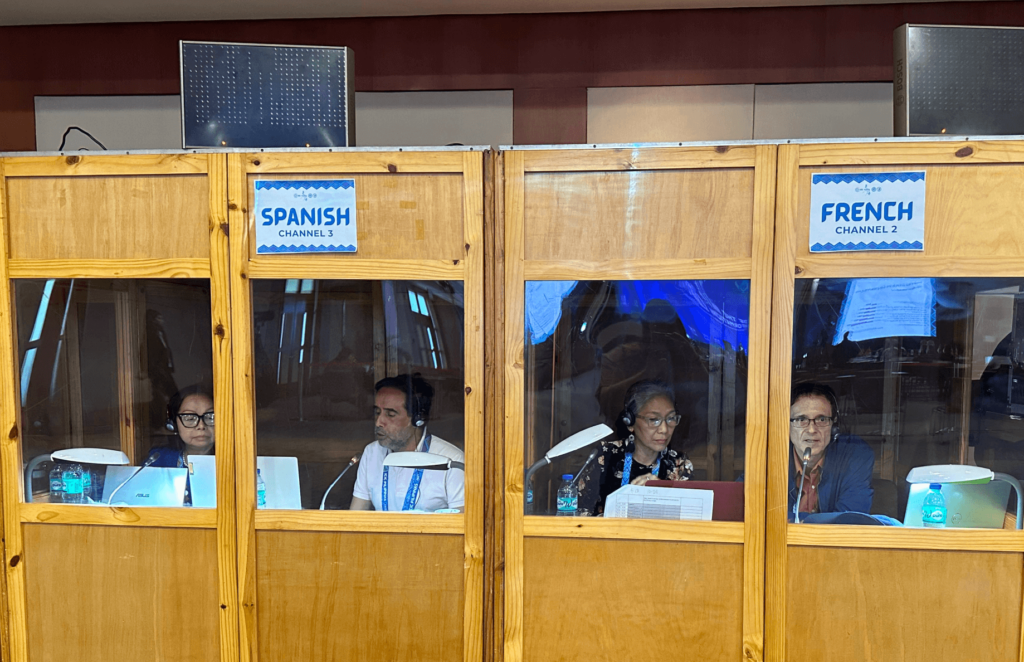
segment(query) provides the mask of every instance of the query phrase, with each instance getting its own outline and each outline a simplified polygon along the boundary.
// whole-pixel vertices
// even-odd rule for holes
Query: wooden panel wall
[[[753,196],[736,194],[753,190],[753,169],[716,169],[712,170],[647,171],[583,173],[529,173],[526,177],[525,219],[525,259],[530,260],[591,260],[605,258],[638,259],[685,259],[690,258],[751,257]]]
[[[373,259],[461,259],[466,252],[462,225],[451,220],[463,218],[463,178],[456,174],[412,175],[408,174],[352,175],[356,185],[359,250],[354,254],[343,256],[346,261]],[[273,179],[317,179],[323,176],[306,175],[302,176],[274,176]],[[272,177],[250,175],[249,197],[251,206],[253,197],[252,180]],[[253,159],[267,165],[272,155],[261,155]],[[249,257],[256,257],[254,242]]]
[[[555,538],[526,538],[524,546],[524,660],[646,661],[659,656],[708,661],[734,661],[742,658],[742,614],[743,550],[741,545],[618,540],[590,540]]]
[[[661,654],[678,634],[678,654],[699,659],[763,659],[763,520],[771,265],[776,151],[774,146],[667,147],[506,151],[505,155],[505,314],[504,355],[505,366],[504,659],[509,662],[555,659],[639,660]],[[751,280],[750,361],[746,412],[746,522],[675,522],[523,516],[524,466],[538,454],[535,448],[524,454],[524,430],[529,416],[523,398],[529,389],[523,332],[525,282],[539,280],[601,280],[726,279]]]
[[[1017,531],[917,529],[897,527],[813,526],[786,524],[786,486],[791,463],[788,419],[791,383],[794,290],[796,278],[905,277],[1018,277],[1024,274],[1024,243],[1018,233],[1023,199],[1024,148],[1019,141],[956,141],[782,145],[779,150],[772,340],[766,553],[766,659],[775,661],[817,658],[835,660],[1021,660],[1022,592],[1024,540]],[[884,172],[903,170],[926,170],[925,251],[809,254],[810,175],[816,172]]]
[[[914,550],[876,550],[790,546],[787,606],[787,660],[819,659],[834,662],[881,660],[896,662],[924,660],[939,661],[981,660],[1010,662],[1019,660],[1022,594],[1022,555],[1017,553],[949,552]]]
[[[484,543],[484,155],[477,151],[459,151],[229,154],[229,198],[233,289],[232,316],[237,332],[234,359],[237,456],[236,488],[241,661],[289,659],[300,640],[303,659],[407,659],[479,661],[483,655]],[[255,405],[252,363],[250,280],[254,278],[389,279],[428,279],[463,280],[465,293],[465,513],[441,515],[336,511],[257,511],[255,501]],[[351,177],[356,180],[360,235],[359,253],[352,255],[254,255],[253,180],[276,177],[309,179]]]
[[[395,534],[321,533],[258,531],[257,536],[259,654],[261,660],[414,660],[445,662],[462,659],[463,634],[462,621],[464,599],[461,536]]]
[[[180,258],[208,258],[210,253],[209,220],[209,183],[205,175],[163,177],[155,176],[81,177],[21,177],[9,179],[7,189],[10,213],[10,258],[15,259]]]
[[[215,530],[201,529],[36,524],[26,524],[23,528],[28,611],[28,649],[31,662],[64,662],[73,659],[83,662],[105,662],[113,660],[205,662],[219,659],[217,541]]]

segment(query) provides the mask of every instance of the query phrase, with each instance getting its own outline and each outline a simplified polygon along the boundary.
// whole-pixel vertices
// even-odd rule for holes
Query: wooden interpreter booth
[[[237,521],[241,659],[255,661],[364,659],[479,660],[482,656],[484,496],[484,153],[478,148],[390,151],[368,150],[238,153],[228,154],[228,203],[231,247],[232,319],[237,328],[234,369],[237,452]],[[427,430],[463,449],[465,460],[465,513],[348,512],[348,498],[328,501],[329,482],[374,439],[374,383],[381,378],[417,371],[434,386],[434,401]],[[358,251],[348,254],[257,254],[253,208],[256,181],[353,179],[358,219]],[[257,509],[257,457],[298,457],[303,510]],[[351,494],[356,467],[334,489]]]
[[[1019,369],[1016,345],[1020,284],[1013,281],[1024,277],[1024,187],[1024,147],[1020,142],[956,140],[786,144],[779,147],[774,279],[768,461],[765,658],[769,660],[1021,660],[1024,533],[1014,529],[1015,517],[1007,515],[1006,530],[787,524],[787,475],[795,469],[789,425],[791,383],[810,380],[828,383],[837,394],[841,433],[859,436],[874,452],[872,511],[903,520],[907,508],[907,470],[920,465],[973,464],[1020,476],[1016,449],[1022,437],[1013,370]],[[927,178],[923,251],[809,252],[812,174],[902,173],[922,170]],[[917,333],[881,332],[863,340],[816,321],[839,313],[837,301],[853,302],[853,286],[887,287],[887,281],[857,279],[893,279],[892,284],[913,283],[934,298],[932,329]]]
[[[238,660],[233,435],[231,397],[231,322],[229,312],[226,155],[222,154],[91,154],[83,155],[16,155],[0,158],[0,411],[4,433],[0,451],[5,551],[5,660]],[[217,508],[146,508],[87,506],[48,502],[46,479],[50,451],[94,447],[123,452],[131,464],[141,464],[149,447],[162,441],[167,393],[161,386],[177,369],[176,379],[200,382],[216,398],[216,442]]]
[[[552,659],[645,660],[672,650],[689,658],[707,660],[761,659],[763,636],[764,501],[767,448],[768,363],[776,146],[751,144],[730,146],[510,148],[503,155],[504,199],[504,482],[503,654],[506,662]],[[558,458],[534,475],[531,502],[523,472],[564,438],[600,422],[614,427],[629,383],[657,378],[673,385],[679,418],[674,442],[692,461],[694,478],[743,483],[744,516],[737,521],[677,521],[553,516],[560,475],[580,472],[592,447]],[[718,329],[705,338],[680,324],[681,294],[700,291],[712,300],[724,290],[743,312],[731,320],[740,331],[724,343]],[[581,510],[594,484],[589,477],[580,497]]]

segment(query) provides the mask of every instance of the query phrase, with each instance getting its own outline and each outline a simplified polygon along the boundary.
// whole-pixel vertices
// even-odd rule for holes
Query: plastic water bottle
[[[534,491],[529,487],[526,491],[525,502],[525,514],[533,514],[534,510]]]
[[[78,464],[72,464],[64,467],[62,474],[64,488],[63,495],[63,503],[79,504],[83,503],[83,488],[82,467]]]
[[[93,499],[92,472],[89,467],[85,466],[82,473],[83,489],[83,503],[90,503]]]
[[[578,490],[572,481],[573,477],[572,474],[566,474],[562,476],[563,481],[557,493],[557,516],[575,516],[578,506]]]
[[[63,495],[64,487],[62,474],[64,467],[59,464],[55,464],[49,473],[49,479],[50,501],[52,503],[63,501]]]
[[[266,508],[266,486],[259,469],[257,469],[257,508]]]
[[[946,526],[946,517],[947,513],[945,501],[941,491],[941,484],[935,483],[929,484],[929,490],[924,499],[922,513],[922,522],[925,527],[929,527],[938,528]]]

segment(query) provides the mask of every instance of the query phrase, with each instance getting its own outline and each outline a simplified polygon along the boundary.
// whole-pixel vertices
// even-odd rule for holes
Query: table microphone
[[[575,484],[579,479],[591,462],[600,454],[601,449],[600,445],[593,450],[572,481],[571,484]]]
[[[801,480],[798,492],[798,497],[794,507],[795,523],[798,524],[800,523],[799,509],[802,498],[802,493],[806,476],[807,468],[811,455],[811,449],[809,445],[803,452],[802,457],[802,469]]]
[[[108,499],[107,504],[109,505],[113,503],[113,498],[120,489],[136,476],[144,469],[155,463],[159,457],[159,453],[153,451],[147,458],[142,465],[137,468],[132,474],[115,488]]]
[[[326,491],[322,499],[319,510],[324,510],[327,497],[332,489],[351,467],[357,464],[360,458],[356,457],[353,457],[348,464],[339,475],[335,478]]]

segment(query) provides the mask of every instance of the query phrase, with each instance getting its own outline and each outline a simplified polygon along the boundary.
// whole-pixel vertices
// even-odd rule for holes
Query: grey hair
[[[635,417],[646,404],[657,397],[665,397],[675,406],[675,396],[674,389],[666,382],[655,380],[643,380],[633,383],[627,390],[624,405],[624,410],[629,412]]]

